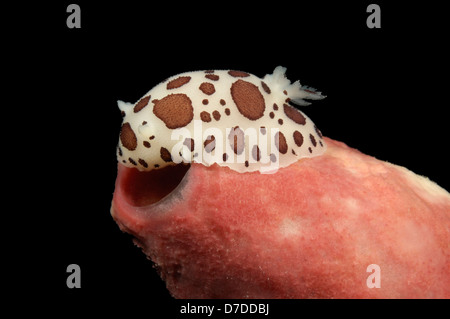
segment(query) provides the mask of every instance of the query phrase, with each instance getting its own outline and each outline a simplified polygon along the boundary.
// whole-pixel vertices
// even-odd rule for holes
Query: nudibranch
[[[302,158],[319,156],[325,152],[326,145],[318,128],[303,112],[293,107],[291,103],[303,106],[309,104],[305,99],[317,100],[325,97],[315,89],[301,85],[299,81],[292,83],[285,76],[286,67],[277,66],[272,74],[268,74],[262,78],[242,71],[226,70],[212,70],[189,72],[176,75],[157,85],[134,104],[117,101],[123,119],[117,151],[118,160],[124,165],[146,171],[180,163],[200,163],[208,166],[215,163],[239,172],[253,172],[270,173],[281,167],[286,167]]]

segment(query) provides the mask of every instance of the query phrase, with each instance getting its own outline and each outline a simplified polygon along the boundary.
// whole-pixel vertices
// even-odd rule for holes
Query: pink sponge
[[[162,169],[143,172],[119,164],[116,185],[111,212],[121,229],[135,236],[136,242],[154,263],[172,295],[178,298],[450,298],[450,194],[436,184],[401,167],[378,160],[325,137],[328,148],[322,156],[302,159],[288,167],[280,168],[276,174],[262,174],[258,172],[241,173],[215,164],[209,167],[199,164],[171,166]],[[379,288],[368,285],[368,265],[379,265],[378,280]]]

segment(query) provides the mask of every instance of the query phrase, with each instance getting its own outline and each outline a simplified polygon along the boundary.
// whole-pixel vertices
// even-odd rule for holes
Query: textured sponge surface
[[[273,174],[241,173],[216,165],[209,167],[198,164],[181,167],[165,176],[178,181],[156,196],[158,186],[164,177],[155,177],[155,183],[135,187],[140,171],[120,165],[112,207],[112,214],[122,230],[134,234],[137,243],[153,261],[172,295],[178,298],[435,298],[450,297],[449,245],[450,239],[450,195],[436,184],[401,167],[377,160],[334,140],[325,138],[329,147],[323,156],[303,159]],[[373,263],[380,267],[381,288],[369,288],[367,267]],[[136,195],[140,188],[144,197],[155,197],[147,201]]]

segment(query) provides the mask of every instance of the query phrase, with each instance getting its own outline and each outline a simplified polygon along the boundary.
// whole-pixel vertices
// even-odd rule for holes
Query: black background
[[[133,309],[150,315],[159,309],[175,315],[178,309],[150,262],[132,243],[129,236],[120,232],[109,213],[116,174],[115,152],[121,121],[116,100],[135,102],[160,81],[181,72],[210,69],[233,69],[246,71],[262,77],[279,65],[286,67],[288,79],[320,89],[328,98],[301,109],[318,125],[324,135],[343,142],[367,154],[408,168],[418,174],[427,176],[446,189],[450,189],[450,181],[447,167],[448,131],[447,101],[443,98],[447,88],[443,23],[441,8],[429,4],[425,7],[406,2],[373,1],[381,6],[381,29],[369,29],[366,25],[368,1],[262,2],[165,2],[161,4],[133,2],[122,3],[75,1],[81,8],[81,29],[68,29],[66,23],[68,1],[57,1],[53,4],[20,5],[5,14],[14,13],[15,18],[8,24],[6,37],[12,41],[11,58],[5,61],[16,70],[10,81],[21,89],[14,96],[19,112],[28,112],[13,121],[27,150],[19,168],[23,177],[15,189],[19,198],[14,224],[10,224],[14,240],[21,243],[19,257],[6,262],[20,274],[9,276],[18,289],[17,298],[31,297],[44,310],[51,311],[56,304],[77,312]],[[81,289],[68,289],[66,267],[73,263],[81,265]],[[289,303],[292,310],[297,306],[306,307],[305,302]],[[274,307],[273,317],[282,312],[284,306]]]

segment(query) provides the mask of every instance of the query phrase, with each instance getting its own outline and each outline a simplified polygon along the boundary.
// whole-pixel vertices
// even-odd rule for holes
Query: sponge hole
[[[169,166],[159,169],[153,170],[146,172],[142,172],[134,168],[128,168],[123,177],[122,186],[126,197],[129,204],[138,207],[145,206],[156,203],[168,195],[178,186],[189,169],[191,165],[180,164],[179,165]]]

